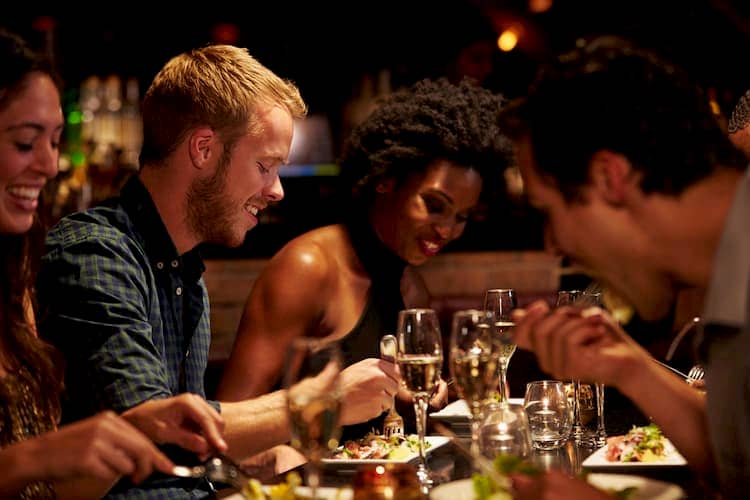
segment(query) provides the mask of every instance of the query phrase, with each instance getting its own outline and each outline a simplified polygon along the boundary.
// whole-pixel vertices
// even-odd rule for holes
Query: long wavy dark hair
[[[0,282],[0,344],[4,367],[28,385],[44,413],[51,416],[54,422],[58,421],[60,414],[60,395],[62,388],[62,368],[61,357],[55,349],[36,335],[32,314],[33,308],[33,286],[46,228],[37,216],[31,230],[23,234],[0,234],[0,259],[3,278]],[[47,73],[59,86],[59,79],[48,60],[30,49],[23,39],[0,28],[0,67],[4,68],[0,74],[0,109],[6,109],[26,83],[28,75],[33,72]],[[0,384],[0,400],[5,401],[12,397],[4,385]]]

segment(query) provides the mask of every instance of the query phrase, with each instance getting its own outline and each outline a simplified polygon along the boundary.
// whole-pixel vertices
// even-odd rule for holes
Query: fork
[[[688,384],[692,385],[699,381],[703,379],[705,375],[705,370],[701,365],[697,364],[697,365],[692,366],[687,375],[686,380]]]
[[[669,365],[654,358],[651,358],[656,362],[662,366],[668,369],[683,378],[684,378],[687,383],[691,385],[694,383],[703,379],[705,375],[705,371],[703,367],[699,364],[692,366],[687,374]]]
[[[178,465],[173,468],[172,473],[175,476],[189,478],[195,478],[206,477],[209,481],[228,484],[239,489],[243,488],[247,483],[250,478],[246,475],[234,461],[225,455],[216,455],[205,462],[204,464],[195,466],[186,466]]]
[[[385,418],[383,424],[383,433],[386,438],[396,435],[404,435],[404,423],[403,418],[399,415],[395,409],[395,400]],[[380,347],[381,358],[394,363],[396,352],[396,338],[392,335],[385,335],[381,338]]]

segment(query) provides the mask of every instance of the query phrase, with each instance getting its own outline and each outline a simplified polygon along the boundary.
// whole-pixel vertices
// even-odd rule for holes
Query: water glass
[[[563,381],[545,380],[527,383],[524,401],[524,406],[528,419],[533,448],[543,450],[551,450],[561,447],[569,437],[571,429],[571,415]]]
[[[532,444],[527,415],[523,406],[516,404],[493,404],[485,407],[485,414],[479,429],[479,451],[488,458],[492,459],[501,454],[508,454],[525,458],[531,456]]]

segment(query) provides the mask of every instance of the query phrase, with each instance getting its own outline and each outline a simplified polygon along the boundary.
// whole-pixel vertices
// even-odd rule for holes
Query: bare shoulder
[[[295,282],[310,282],[320,284],[335,279],[338,271],[337,258],[340,254],[340,238],[337,233],[336,226],[325,226],[307,232],[300,235],[290,241],[272,257],[264,274],[279,276],[281,274],[288,278],[293,278]]]

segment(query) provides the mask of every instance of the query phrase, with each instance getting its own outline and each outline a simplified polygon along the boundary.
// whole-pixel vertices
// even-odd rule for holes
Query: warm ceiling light
[[[505,52],[509,52],[515,48],[518,42],[518,35],[513,29],[507,29],[502,32],[498,38],[497,43],[499,49]]]
[[[529,0],[528,4],[529,6],[529,10],[534,13],[539,13],[544,12],[550,9],[554,0]]]

